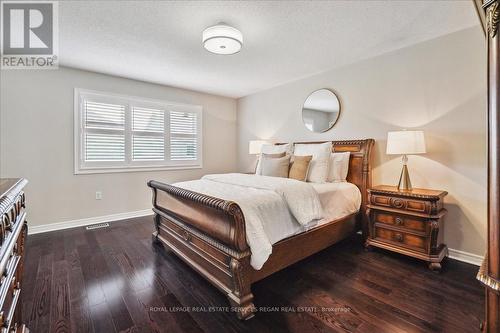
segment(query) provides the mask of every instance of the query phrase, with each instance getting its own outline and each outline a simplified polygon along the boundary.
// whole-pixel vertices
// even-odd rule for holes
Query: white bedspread
[[[331,183],[310,183],[311,185],[318,194],[324,211],[324,219],[318,223],[331,221],[353,213],[358,211],[361,205],[362,198],[359,188],[354,184],[347,182],[333,182]]]
[[[306,225],[312,221],[323,218],[322,207],[317,192],[308,183],[287,178],[260,176],[245,174],[231,173],[229,174],[220,174],[206,175],[201,179],[232,185],[236,185],[247,188],[252,188],[273,191],[281,196],[296,219],[302,225]],[[257,209],[260,207],[253,207]]]
[[[331,196],[327,199],[315,189],[315,185],[328,185],[326,184],[311,184],[290,179],[242,174],[222,174],[218,175],[208,175],[199,180],[190,181],[172,184],[179,187],[238,203],[245,217],[245,222],[247,241],[251,251],[251,266],[257,270],[261,268],[272,252],[272,244],[290,236],[309,229],[330,219],[331,215],[344,214],[345,208],[331,212],[331,208],[323,209],[324,201],[330,206]],[[359,192],[354,184],[344,183],[351,185],[344,188],[350,188],[352,193],[352,186]],[[360,206],[354,202],[357,210]],[[353,194],[344,197],[345,200]],[[337,188],[341,185],[333,185]],[[323,187],[325,192],[327,187]]]

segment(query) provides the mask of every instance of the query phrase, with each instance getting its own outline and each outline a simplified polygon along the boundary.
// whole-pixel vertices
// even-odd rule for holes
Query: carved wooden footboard
[[[273,245],[273,252],[261,270],[255,271],[250,264],[250,250],[246,241],[245,222],[241,208],[234,202],[221,199],[155,181],[148,182],[148,186],[152,188],[156,230],[153,234],[153,240],[166,246],[203,276],[211,283],[227,295],[230,303],[240,319],[247,319],[253,316],[255,308],[251,291],[251,284],[267,276],[323,249],[347,237],[359,229],[366,230],[363,222],[364,210],[367,198],[367,189],[371,184],[370,152],[374,142],[371,138],[366,140],[334,141],[332,151],[337,152],[351,152],[348,181],[358,186],[362,194],[362,202],[360,212],[327,223],[319,227],[283,240]]]
[[[249,276],[250,262],[250,251],[246,242],[245,225],[243,214],[240,208],[236,203],[212,197],[151,180],[148,184],[153,189],[153,210],[155,214],[155,222],[156,230],[153,234],[153,239],[162,243],[167,246],[214,285],[227,295],[239,318],[249,318],[254,313],[253,297],[251,293]]]

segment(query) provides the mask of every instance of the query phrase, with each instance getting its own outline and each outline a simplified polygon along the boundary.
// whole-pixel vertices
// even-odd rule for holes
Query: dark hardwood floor
[[[23,317],[32,332],[242,332],[379,332],[479,332],[479,324],[484,312],[483,289],[475,279],[477,267],[452,260],[446,260],[441,274],[431,273],[422,262],[379,250],[368,252],[364,250],[358,237],[346,240],[255,284],[253,289],[256,307],[260,310],[252,320],[240,322],[233,313],[226,311],[227,299],[173,254],[151,244],[152,217],[113,222],[109,228],[87,231],[84,227],[29,236],[22,289]]]

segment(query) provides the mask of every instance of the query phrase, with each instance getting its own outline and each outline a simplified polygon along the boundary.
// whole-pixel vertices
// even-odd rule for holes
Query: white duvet
[[[272,252],[272,244],[290,236],[310,228],[339,214],[338,208],[333,213],[331,207],[323,208],[324,201],[329,207],[333,196],[325,196],[320,193],[326,193],[324,185],[322,191],[317,191],[312,184],[291,179],[234,173],[208,175],[199,180],[176,183],[172,185],[227,200],[236,202],[242,210],[245,218],[245,222],[247,241],[251,251],[251,266],[257,270],[261,268]],[[350,194],[339,198],[349,203],[348,208],[343,207],[340,211],[343,215],[351,213],[352,208],[359,209],[360,195],[358,200],[351,200],[357,196]],[[359,192],[356,186],[348,183],[352,193],[352,186]],[[348,212],[343,214],[346,208]]]

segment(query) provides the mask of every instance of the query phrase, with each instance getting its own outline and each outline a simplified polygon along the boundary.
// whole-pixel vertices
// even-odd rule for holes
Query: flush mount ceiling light
[[[213,53],[227,55],[234,54],[240,51],[242,47],[243,41],[243,37],[241,32],[235,28],[222,23],[220,23],[214,26],[209,27],[203,31],[203,42],[204,48]]]

